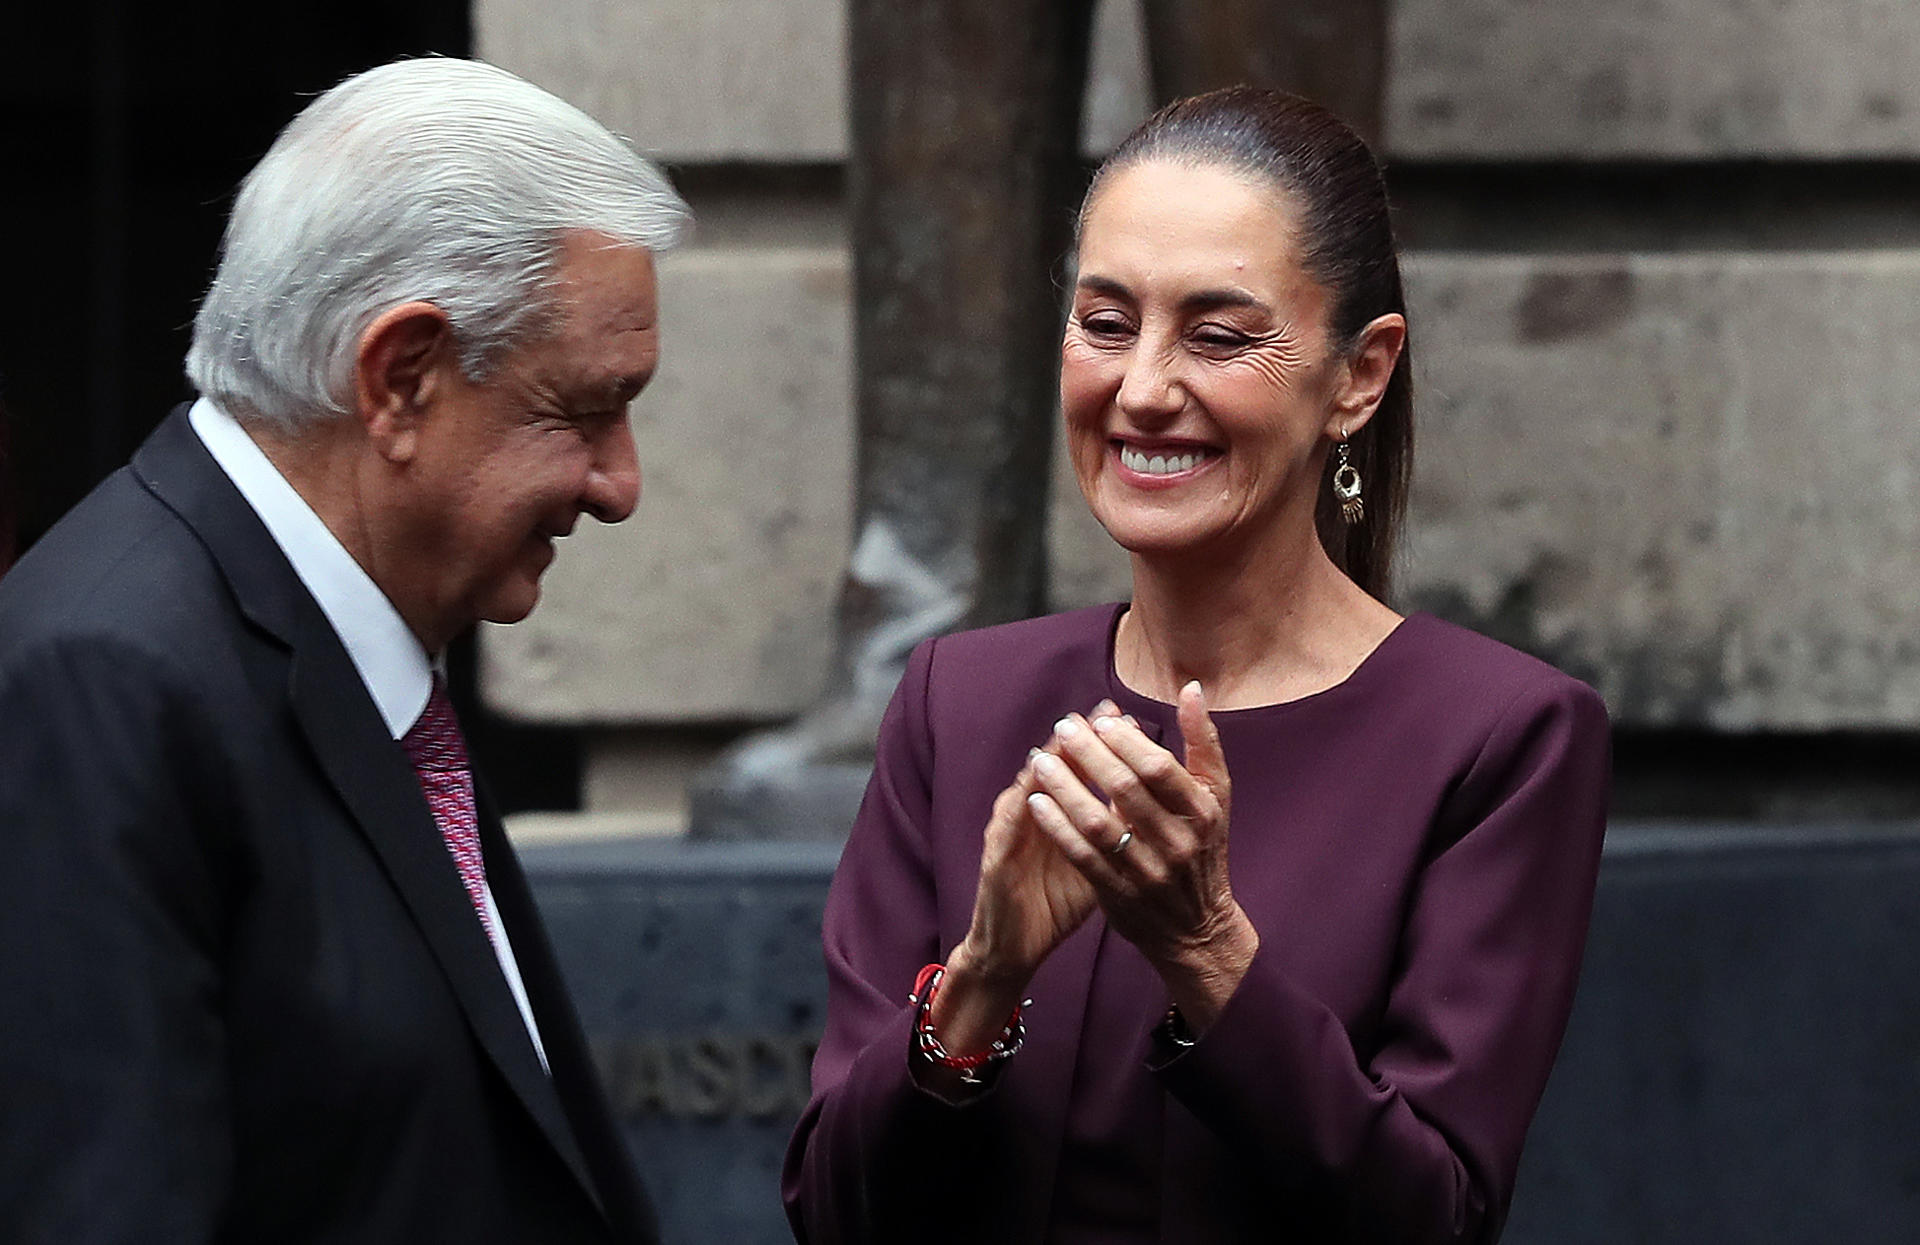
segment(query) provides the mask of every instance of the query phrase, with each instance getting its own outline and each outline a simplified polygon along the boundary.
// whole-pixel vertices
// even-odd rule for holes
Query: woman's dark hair
[[[1108,178],[1121,169],[1153,159],[1221,167],[1259,177],[1280,191],[1298,214],[1301,234],[1297,240],[1304,270],[1331,294],[1331,335],[1336,351],[1351,353],[1364,327],[1385,313],[1405,314],[1405,303],[1383,176],[1368,146],[1338,117],[1307,99],[1274,90],[1240,86],[1179,100],[1159,110],[1123,141],[1099,167],[1082,208],[1082,218]],[[1375,416],[1350,441],[1351,461],[1363,480],[1365,520],[1345,525],[1330,485],[1335,456],[1331,455],[1316,505],[1317,532],[1332,561],[1369,593],[1384,600],[1389,588],[1392,557],[1411,478],[1413,446],[1410,342],[1403,350]]]

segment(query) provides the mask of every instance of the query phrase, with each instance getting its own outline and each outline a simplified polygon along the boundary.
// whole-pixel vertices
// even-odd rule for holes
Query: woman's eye
[[[1081,317],[1082,329],[1090,336],[1102,339],[1112,339],[1125,335],[1129,328],[1124,318],[1111,314],[1097,314]]]
[[[1244,333],[1216,326],[1202,326],[1193,333],[1194,340],[1202,347],[1216,350],[1235,349],[1245,345],[1250,340]]]

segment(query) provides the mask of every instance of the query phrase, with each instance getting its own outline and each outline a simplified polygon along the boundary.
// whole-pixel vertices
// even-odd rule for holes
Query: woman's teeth
[[[1151,455],[1124,444],[1120,449],[1120,460],[1128,469],[1145,474],[1161,475],[1178,473],[1191,470],[1208,456],[1208,451],[1198,450],[1172,455],[1155,454]]]

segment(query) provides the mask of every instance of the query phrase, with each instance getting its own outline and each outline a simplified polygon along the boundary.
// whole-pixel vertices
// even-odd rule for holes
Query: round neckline
[[[1288,700],[1235,708],[1210,710],[1210,715],[1217,723],[1250,720],[1302,710],[1361,686],[1373,677],[1373,672],[1381,663],[1381,656],[1396,643],[1415,621],[1428,617],[1423,611],[1406,614],[1343,679],[1321,690]],[[1120,621],[1130,607],[1130,602],[1116,602],[1113,607],[1106,629],[1105,646],[1106,681],[1110,697],[1127,712],[1138,714],[1144,708],[1158,720],[1170,722],[1177,717],[1177,706],[1141,693],[1124,683],[1117,671],[1117,634]]]

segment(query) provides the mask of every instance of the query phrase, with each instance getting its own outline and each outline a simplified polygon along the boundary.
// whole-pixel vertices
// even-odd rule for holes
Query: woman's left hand
[[[1230,782],[1222,749],[1198,683],[1190,683],[1179,693],[1178,714],[1187,749],[1184,764],[1126,720],[1117,716],[1065,717],[1057,725],[1053,744],[1060,756],[1036,758],[1034,765],[1041,790],[1028,798],[1036,823],[1093,887],[1110,925],[1139,948],[1164,979],[1188,1026],[1197,1033],[1209,1026],[1240,982],[1258,947],[1258,935],[1233,896],[1228,869]]]

